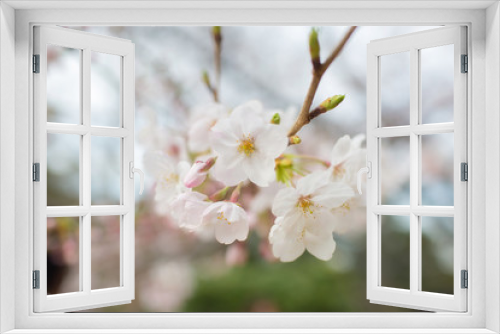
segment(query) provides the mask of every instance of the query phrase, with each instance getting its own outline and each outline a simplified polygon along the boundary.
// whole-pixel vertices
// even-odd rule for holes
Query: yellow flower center
[[[217,215],[217,219],[221,221],[223,223],[227,223],[225,224],[231,225],[231,222],[224,216],[224,212],[219,212],[218,217]]]
[[[300,196],[298,203],[297,202],[297,207],[301,209],[304,214],[313,214],[313,210],[315,206],[315,205],[311,200],[309,196],[302,196],[301,198]]]
[[[243,153],[244,154],[248,157],[256,150],[254,143],[255,142],[254,138],[253,138],[249,136],[243,136],[245,137],[237,142],[239,142],[238,151],[239,153]]]
[[[168,174],[164,174],[164,176],[163,178],[165,182],[170,183],[177,183],[179,180],[179,175],[175,173],[170,173]]]
[[[346,170],[343,166],[343,164],[342,164],[335,166],[333,172],[333,176],[334,174],[335,179],[339,178],[345,175],[346,171]]]

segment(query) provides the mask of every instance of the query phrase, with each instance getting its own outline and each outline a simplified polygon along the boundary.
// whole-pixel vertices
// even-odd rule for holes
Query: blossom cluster
[[[306,250],[321,260],[330,260],[335,250],[335,242],[333,236],[338,221],[349,208],[354,198],[355,174],[364,161],[363,136],[358,136],[352,139],[348,136],[341,137],[332,148],[331,159],[327,161],[295,153],[295,147],[301,140],[289,138],[288,132],[296,116],[294,111],[266,110],[259,101],[249,101],[231,110],[222,104],[213,103],[195,108],[190,117],[188,128],[180,146],[185,153],[174,155],[163,149],[146,153],[145,162],[149,173],[155,177],[155,200],[158,212],[172,217],[180,229],[193,233],[203,240],[216,240],[223,245],[247,240],[250,230],[258,226],[258,215],[265,210],[271,211],[275,218],[273,226],[268,229],[268,243],[274,257],[284,262],[294,261]],[[251,200],[244,203],[240,200],[244,193],[252,193]],[[310,168],[303,162],[312,162],[316,168]],[[266,195],[271,198],[262,199]]]

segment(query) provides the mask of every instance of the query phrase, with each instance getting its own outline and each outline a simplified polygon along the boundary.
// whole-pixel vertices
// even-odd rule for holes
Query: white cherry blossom
[[[270,232],[269,239],[275,257],[279,258],[283,262],[295,261],[306,249],[312,254],[318,258],[325,261],[331,259],[336,245],[332,234],[335,228],[335,219],[332,210],[343,205],[348,200],[354,196],[354,190],[344,182],[331,182],[326,172],[313,172],[298,181],[296,188],[286,188],[278,192],[273,204],[273,213],[276,217],[275,223]]]
[[[171,204],[176,198],[180,194],[184,193],[191,190],[185,186],[183,181],[187,172],[190,170],[190,163],[183,161],[176,163],[166,155],[160,152],[151,152],[144,155],[144,162],[147,172],[153,175],[156,181],[155,194],[155,199],[158,205],[159,211],[162,213],[166,213]]]
[[[202,220],[202,228],[211,232],[219,243],[226,244],[231,244],[236,240],[243,241],[247,238],[249,231],[249,223],[247,214],[243,208],[236,204],[231,202],[215,202],[204,210]]]
[[[209,170],[214,164],[217,159],[212,157],[204,160],[197,160],[192,166],[186,175],[184,179],[184,183],[186,187],[191,188],[197,187],[202,184],[205,180],[207,176]]]
[[[207,200],[207,196],[201,193],[193,191],[181,194],[172,202],[171,206],[172,214],[180,228],[181,227],[186,230],[195,232],[199,230],[202,223],[202,217],[204,210],[211,204]]]
[[[355,186],[357,171],[364,166],[366,157],[366,150],[362,146],[365,139],[365,135],[358,135],[351,139],[349,135],[346,135],[338,139],[332,150],[331,157],[331,164],[329,169],[333,180],[341,180],[346,182],[353,186]]]
[[[211,104],[200,106],[194,109],[191,119],[191,125],[188,134],[188,146],[191,151],[196,152],[203,152],[210,149],[209,134],[212,128],[220,119],[225,118],[229,115],[229,110],[223,105],[215,103],[211,103]]]
[[[275,178],[275,158],[281,155],[288,145],[288,139],[285,132],[278,126],[273,124],[261,117],[263,108],[259,101],[250,101],[234,109],[229,118],[221,120],[211,129],[210,141],[213,149],[218,156],[218,160],[213,169],[212,174],[215,178],[229,186],[233,186],[247,179],[261,187],[267,187]]]

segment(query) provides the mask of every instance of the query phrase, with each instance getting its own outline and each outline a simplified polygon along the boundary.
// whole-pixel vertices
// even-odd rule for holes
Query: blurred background
[[[331,261],[324,262],[306,254],[293,263],[279,263],[273,258],[266,236],[274,220],[269,206],[277,189],[248,192],[243,202],[259,214],[252,217],[254,228],[246,242],[225,246],[214,241],[203,241],[177,228],[167,215],[158,213],[154,199],[154,179],[147,175],[145,193],[139,196],[136,191],[136,299],[130,304],[91,310],[91,312],[392,312],[408,310],[371,304],[366,298],[366,214],[363,199],[339,216],[341,228],[334,235],[338,247]],[[210,27],[97,27],[68,27],[131,40],[136,49],[136,137],[135,156],[136,166],[144,170],[141,159],[146,151],[159,150],[177,156],[185,154],[185,134],[193,107],[211,102],[211,96],[201,80],[203,70],[214,76],[214,48]],[[252,99],[259,99],[267,109],[299,110],[312,77],[307,35],[312,27],[296,26],[222,27],[222,73],[220,97],[225,106],[233,107]],[[346,94],[346,98],[340,107],[322,116],[301,131],[300,151],[329,160],[332,146],[339,137],[348,134],[352,136],[366,132],[366,48],[369,41],[429,29],[434,27],[377,27],[359,28],[325,75],[317,92],[313,107],[333,94]],[[52,122],[79,123],[79,51],[54,46],[48,48],[48,120]],[[453,219],[427,217],[422,220],[422,290],[431,292],[453,293]],[[48,218],[48,294],[78,291],[79,263],[78,218]],[[79,205],[79,139],[77,135],[48,134],[48,205]],[[453,121],[453,67],[442,66],[442,60],[454,55],[448,46],[422,51],[422,123]],[[422,136],[422,203],[428,205],[453,205],[453,171],[448,163],[453,160],[453,134]],[[120,265],[120,217],[92,217],[92,289],[118,286]],[[94,53],[92,57],[92,125],[119,126],[120,65],[118,57]],[[382,221],[382,286],[409,289],[409,217],[383,216]],[[404,125],[409,123],[409,57],[405,53],[382,57],[382,126]],[[92,139],[92,204],[120,204],[120,144],[119,139],[96,137]],[[382,204],[409,204],[409,137],[382,139]],[[347,27],[318,27],[322,59],[326,57],[342,37]]]

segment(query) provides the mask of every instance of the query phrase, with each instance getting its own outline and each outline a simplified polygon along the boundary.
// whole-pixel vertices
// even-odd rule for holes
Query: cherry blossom
[[[171,207],[173,217],[175,218],[179,227],[189,231],[195,231],[199,230],[202,222],[202,216],[204,211],[210,204],[207,200],[207,196],[201,193],[193,191],[181,194],[172,202]]]
[[[154,176],[156,181],[155,194],[155,199],[159,206],[161,212],[165,213],[169,206],[176,198],[180,194],[181,194],[191,190],[185,186],[183,181],[190,168],[190,166],[188,162],[183,161],[176,163],[167,156],[160,152],[149,152],[144,157],[144,163],[148,172]],[[161,210],[162,207],[165,210]]]
[[[272,246],[273,254],[283,262],[295,261],[306,249],[313,255],[322,260],[330,260],[335,250],[335,242],[332,234],[335,228],[335,219],[332,210],[343,205],[348,200],[354,196],[354,190],[344,182],[331,182],[325,172],[319,171],[310,174],[299,180],[296,188],[289,187],[278,192],[274,201],[272,211],[276,217],[275,224],[270,231],[269,240]]]
[[[363,167],[365,162],[366,150],[361,146],[365,139],[365,135],[359,135],[351,139],[349,135],[346,135],[338,139],[332,150],[330,172],[333,180],[342,180],[354,186],[356,181],[355,177],[358,170]]]
[[[269,118],[266,122],[263,117],[255,117],[262,114],[262,104],[257,101],[250,101],[234,109],[229,118],[221,120],[213,127],[210,136],[210,141],[213,149],[218,156],[218,160],[214,167],[212,174],[215,178],[230,187],[248,179],[259,186],[266,187],[275,179],[275,158],[281,155],[288,145],[288,139],[279,126],[270,123]]]
[[[198,186],[202,184],[205,180],[207,176],[209,170],[214,164],[217,158],[209,158],[205,160],[199,160],[194,163],[191,168],[185,176],[184,181],[185,186],[189,188],[193,188]]]
[[[209,230],[214,234],[217,241],[223,244],[231,244],[236,240],[243,241],[247,238],[249,231],[249,224],[247,215],[244,209],[232,202],[215,202],[204,210],[202,220],[202,229]]]
[[[209,134],[212,128],[219,120],[228,116],[230,111],[223,105],[215,103],[211,103],[195,108],[191,117],[191,125],[188,134],[188,146],[191,151],[196,152],[202,152],[210,150]]]

